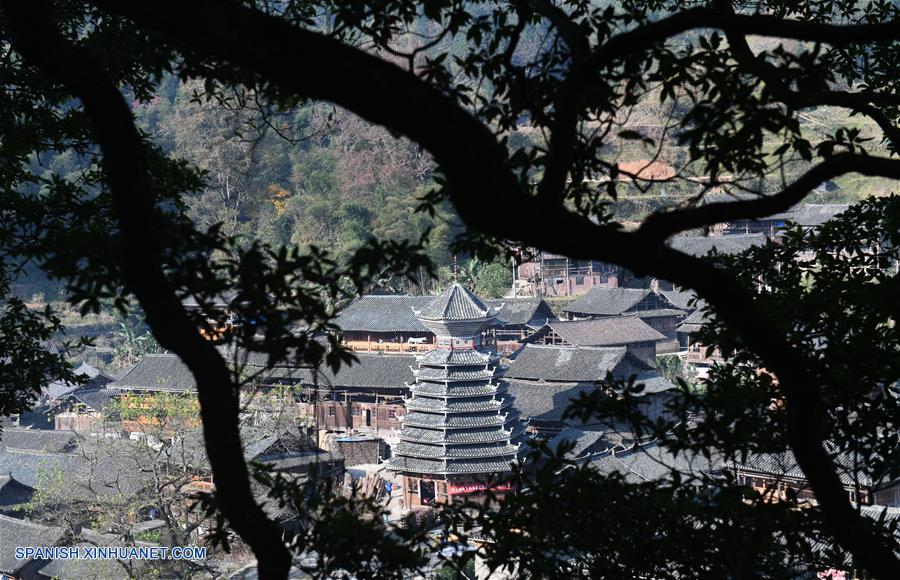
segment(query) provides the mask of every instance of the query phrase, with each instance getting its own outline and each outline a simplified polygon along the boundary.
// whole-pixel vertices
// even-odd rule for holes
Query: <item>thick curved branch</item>
[[[821,91],[801,93],[791,90],[789,86],[790,80],[784,77],[784,72],[753,53],[748,43],[745,35],[731,28],[726,28],[725,34],[736,60],[747,70],[764,82],[777,98],[786,104],[796,108],[824,105],[843,107],[865,114],[878,124],[884,133],[886,139],[892,143],[894,147],[900,149],[900,128],[889,119],[873,102],[897,105],[900,101],[900,95],[891,95],[868,92],[857,93],[842,91]],[[730,0],[724,0],[717,3],[719,10],[728,17],[734,16],[735,12]]]
[[[577,61],[559,89],[555,102],[555,119],[551,136],[554,147],[558,142],[563,150],[574,145],[577,135],[577,122],[587,94],[599,71],[620,59],[642,53],[649,48],[674,36],[692,30],[707,28],[720,29],[731,35],[754,35],[822,42],[837,46],[858,43],[900,39],[900,23],[894,22],[867,24],[845,25],[789,20],[767,15],[744,15],[725,12],[720,9],[708,7],[698,7],[686,10],[613,36],[595,49],[587,57]],[[551,150],[548,155],[546,172],[538,191],[542,198],[559,201],[564,194],[560,191],[572,162],[572,156],[560,150]]]
[[[750,200],[729,202],[716,202],[697,207],[672,210],[649,215],[637,232],[655,240],[662,240],[682,231],[740,219],[760,218],[788,210],[801,201],[817,186],[838,176],[853,172],[865,175],[900,179],[900,159],[891,159],[848,153],[839,153],[816,165],[780,192]]]
[[[371,122],[383,125],[421,144],[432,153],[449,180],[451,201],[466,224],[476,230],[578,258],[592,258],[619,264],[640,274],[650,273],[695,290],[715,308],[717,315],[737,329],[747,344],[777,376],[785,395],[788,418],[788,438],[800,465],[808,479],[835,538],[868,570],[881,578],[896,578],[900,562],[852,507],[832,461],[823,448],[823,409],[808,362],[775,329],[768,314],[756,307],[752,296],[725,272],[700,259],[689,257],[641,234],[598,225],[565,209],[560,203],[548,203],[523,191],[507,165],[507,152],[488,129],[448,97],[399,68],[339,42],[238,5],[207,0],[184,1],[160,0],[152,4],[93,0],[110,12],[131,18],[139,24],[158,31],[187,50],[238,67],[296,95],[327,100],[348,109]],[[296,75],[295,58],[304,55],[315,55],[304,61],[304,75]],[[872,35],[886,34],[883,26],[858,29]],[[521,224],[542,223],[544,228],[523,228]]]
[[[163,346],[175,352],[190,369],[196,379],[207,454],[212,468],[221,509],[236,532],[247,542],[258,558],[260,577],[287,577],[292,559],[276,526],[268,520],[252,495],[238,427],[238,391],[223,360],[210,341],[202,339],[163,273],[162,242],[155,219],[155,197],[149,174],[144,146],[134,125],[132,114],[124,98],[102,68],[84,51],[72,45],[53,27],[49,6],[43,1],[3,0],[1,4],[12,34],[14,47],[22,56],[52,79],[68,88],[81,102],[93,125],[94,133],[103,155],[103,161],[112,195],[114,212],[119,221],[120,239],[126,259],[121,266],[126,285],[139,301],[154,335]]]
[[[836,46],[894,40],[900,38],[900,22],[891,21],[880,23],[846,25],[790,20],[763,14],[745,15],[732,13],[728,14],[711,7],[699,7],[683,11],[614,36],[594,50],[573,75],[572,83],[579,84],[589,79],[598,69],[626,56],[641,52],[654,45],[690,30],[709,28],[745,35],[751,35],[827,43]]]

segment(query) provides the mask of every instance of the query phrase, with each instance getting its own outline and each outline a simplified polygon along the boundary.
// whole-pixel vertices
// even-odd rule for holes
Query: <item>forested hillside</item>
[[[437,281],[420,272],[418,284],[385,279],[384,290],[426,293],[455,276],[479,284],[483,295],[499,296],[510,286],[508,263],[484,264],[453,253],[450,246],[462,225],[447,203],[438,207],[434,217],[416,210],[421,198],[433,187],[433,162],[421,148],[328,104],[293,103],[282,112],[263,106],[251,91],[212,95],[201,82],[168,76],[150,101],[131,103],[140,126],[166,151],[193,163],[207,173],[206,188],[184,197],[191,219],[205,228],[220,223],[226,233],[236,235],[247,243],[257,240],[275,244],[317,245],[344,257],[368,238],[418,240],[428,231],[428,253],[437,268]],[[781,173],[713,188],[693,178],[706,170],[691,164],[689,151],[679,137],[689,126],[682,117],[689,107],[689,95],[674,105],[664,104],[653,90],[627,110],[627,129],[606,137],[599,153],[619,168],[618,177],[588,176],[589,186],[600,192],[600,204],[621,219],[636,220],[657,209],[705,194],[739,194],[746,190],[774,190],[809,166],[803,158],[783,160]],[[837,107],[816,107],[801,114],[796,121],[807,131],[827,139],[836,126],[850,126],[860,131],[860,140],[872,152],[883,152],[880,129],[865,117],[852,117]],[[845,202],[890,192],[889,181],[850,174],[828,182],[808,199],[815,203]],[[35,160],[47,176],[53,173],[77,181],[85,167],[76,153],[67,151]],[[527,143],[540,147],[545,136],[524,127],[509,134],[509,148],[516,149]],[[51,289],[37,272],[18,281],[25,297]],[[540,48],[541,30],[531,30],[522,41],[514,58],[523,59]],[[425,41],[411,37],[397,39],[397,50],[408,50]],[[455,50],[440,42],[428,51]],[[540,224],[520,224],[524,228]]]

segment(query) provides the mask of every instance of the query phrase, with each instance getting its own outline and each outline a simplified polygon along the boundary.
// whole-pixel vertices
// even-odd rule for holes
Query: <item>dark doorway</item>
[[[365,425],[368,427],[372,426],[371,425],[371,409],[366,409],[365,412]]]
[[[435,481],[420,480],[419,484],[420,488],[419,490],[420,494],[420,501],[422,505],[433,505],[436,496]]]

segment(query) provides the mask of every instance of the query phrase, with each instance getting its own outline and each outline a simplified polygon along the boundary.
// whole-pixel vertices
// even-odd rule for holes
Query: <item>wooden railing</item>
[[[413,343],[367,341],[355,340],[345,340],[344,345],[351,350],[367,352],[410,353],[434,351],[435,345],[430,343],[415,344]]]

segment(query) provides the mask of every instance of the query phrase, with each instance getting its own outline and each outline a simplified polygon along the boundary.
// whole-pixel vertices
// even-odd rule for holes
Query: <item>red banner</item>
[[[454,495],[480,492],[489,490],[494,492],[501,491],[507,491],[511,490],[511,483],[499,483],[491,485],[490,484],[474,483],[473,484],[455,485],[449,484],[447,488],[449,493]]]

